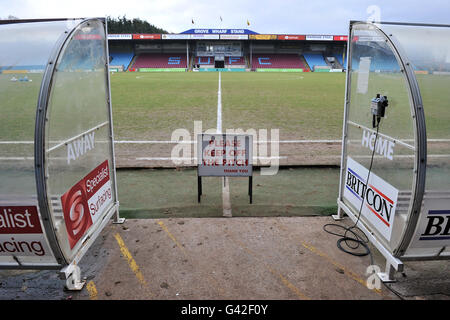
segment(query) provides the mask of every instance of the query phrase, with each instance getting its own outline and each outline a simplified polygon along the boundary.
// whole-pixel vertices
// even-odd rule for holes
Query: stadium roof
[[[180,33],[182,34],[258,34],[258,33],[248,29],[190,29],[183,32]]]

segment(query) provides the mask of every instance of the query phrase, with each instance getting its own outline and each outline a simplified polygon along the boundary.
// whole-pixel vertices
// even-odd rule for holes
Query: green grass
[[[179,128],[186,128],[192,132],[195,119],[203,122],[203,128],[215,128],[216,118],[217,94],[217,73],[206,74],[186,73],[116,73],[111,78],[111,83],[115,137],[119,139],[162,140],[170,140],[172,131]]]
[[[280,135],[293,136],[310,139],[319,138],[340,138],[342,122],[345,80],[345,74],[283,73],[222,73],[223,128],[238,129],[268,129],[275,128],[280,129]],[[111,79],[114,125],[116,139],[133,139],[170,140],[171,132],[178,128],[185,128],[193,132],[194,120],[203,121],[204,130],[216,127],[217,107],[218,73],[115,73]]]
[[[341,73],[242,73],[238,74],[222,73],[223,126],[229,128],[280,129],[280,138],[315,139],[337,139],[341,138],[345,83],[345,74]]]
[[[247,73],[222,73],[223,128],[238,129],[268,129],[275,128],[280,129],[280,138],[317,139],[339,139],[341,135],[344,107],[345,73]],[[192,132],[195,120],[203,121],[203,129],[215,128],[216,124],[218,77],[218,73],[116,73],[111,76],[111,88],[115,137],[120,140],[127,139],[170,140],[171,134],[176,128],[184,128]],[[0,140],[33,140],[37,98],[39,92],[41,75],[37,74],[28,75],[34,81],[26,83],[8,81],[13,75],[1,74],[0,79],[0,91],[2,116],[0,120]],[[356,95],[356,76],[352,90],[356,101],[364,111],[354,116],[369,125],[369,99],[378,92],[387,94],[391,104],[387,112],[388,117],[395,118],[396,127],[390,129],[395,136],[409,136],[411,132],[411,117],[407,105],[409,98],[400,74],[383,76],[371,74],[371,87],[366,95]],[[450,80],[448,76],[417,75],[423,97],[426,113],[428,137],[441,138],[450,137],[450,91],[447,87]],[[72,84],[65,95],[62,89],[58,98],[61,104],[69,100],[77,100]],[[76,93],[87,92],[94,97],[92,81],[84,81],[86,88]],[[97,96],[92,101],[99,103]]]

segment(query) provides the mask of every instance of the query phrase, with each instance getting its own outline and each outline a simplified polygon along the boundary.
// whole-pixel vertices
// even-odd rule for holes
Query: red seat
[[[135,68],[186,68],[187,66],[186,59],[186,55],[177,53],[172,54],[168,53],[160,54],[162,53],[143,53],[138,56],[133,66]]]

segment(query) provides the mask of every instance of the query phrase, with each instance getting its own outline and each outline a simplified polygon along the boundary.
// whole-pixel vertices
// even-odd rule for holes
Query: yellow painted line
[[[268,266],[266,266],[272,274],[273,274],[279,277],[284,285],[294,292],[300,299],[307,300],[311,300],[309,297],[304,294],[296,287],[290,282],[281,274],[277,272]]]
[[[184,255],[188,255],[187,254],[184,248],[170,232],[163,222],[161,221],[156,222],[161,226],[161,227],[175,243],[182,251]]]
[[[89,281],[86,286],[86,288],[89,294],[91,300],[97,300],[98,298],[98,292],[96,287],[93,281]]]
[[[271,268],[267,263],[263,262],[261,263],[274,275],[279,278],[283,284],[284,285],[289,289],[295,293],[300,299],[305,300],[312,300],[308,296],[304,294],[294,285],[285,277],[283,275],[272,268]],[[231,239],[247,252],[251,255],[257,259],[257,257],[261,255],[254,252],[250,249],[247,246],[237,239],[231,234],[225,230],[224,231],[225,233],[229,235]]]
[[[361,278],[354,272],[333,259],[323,252],[311,245],[299,239],[296,239],[296,241],[299,241],[302,245],[305,248],[309,250],[313,253],[325,259],[330,263],[336,267],[344,271],[344,274],[352,279],[356,281],[368,289],[373,291],[377,293],[378,294],[382,294],[382,291],[379,289],[369,289],[365,280]],[[277,227],[282,230],[288,232],[288,234],[290,234],[288,230],[283,226],[276,224]]]
[[[129,251],[119,233],[117,233],[113,236],[115,237],[120,248],[120,250],[123,255],[127,260],[130,268],[134,273],[137,279],[138,279],[142,286],[147,287],[147,283],[139,267]]]

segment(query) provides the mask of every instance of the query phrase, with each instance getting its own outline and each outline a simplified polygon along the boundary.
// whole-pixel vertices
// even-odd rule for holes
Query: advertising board
[[[133,34],[132,37],[132,39],[137,40],[150,40],[161,39],[161,34]]]
[[[361,215],[367,219],[379,232],[385,239],[390,240],[393,227],[398,195],[398,190],[372,172],[370,174],[369,181],[366,181],[368,174],[368,170],[349,156],[347,159],[347,167],[345,173],[345,186],[343,195],[358,211],[361,207],[361,202],[364,201],[361,211]]]
[[[249,35],[249,39],[252,40],[275,40],[277,39],[277,35],[271,34],[252,34],[254,35]]]
[[[109,166],[107,159],[98,166],[76,184],[61,197],[62,206],[67,234],[70,247],[72,249],[86,233],[88,229],[100,219],[113,202],[112,188],[111,183]]]
[[[37,205],[31,205],[11,206],[5,205],[0,207],[0,256],[11,256],[15,257],[26,256],[49,257],[53,257],[42,228],[39,216]]]
[[[107,40],[131,40],[132,38],[132,34],[108,34],[107,38],[109,39]]]
[[[278,35],[277,38],[279,40],[305,40],[306,38],[306,36],[304,35]]]

